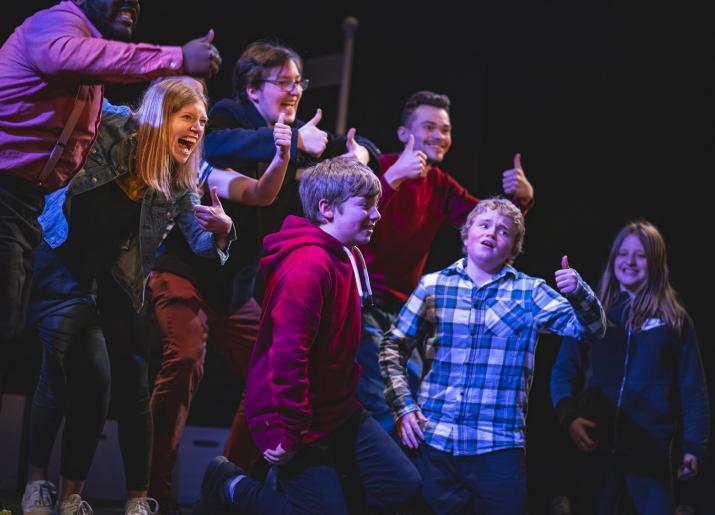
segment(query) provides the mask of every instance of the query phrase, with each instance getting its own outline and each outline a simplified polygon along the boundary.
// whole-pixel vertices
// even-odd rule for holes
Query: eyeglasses
[[[288,92],[293,91],[294,87],[299,87],[303,91],[307,90],[309,83],[309,79],[304,79],[297,81],[285,79],[264,79],[260,82],[267,82],[275,85],[284,92]]]

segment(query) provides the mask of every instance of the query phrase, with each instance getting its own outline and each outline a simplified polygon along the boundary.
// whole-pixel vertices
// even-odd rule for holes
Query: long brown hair
[[[665,240],[656,227],[647,221],[642,220],[629,223],[620,230],[613,241],[606,266],[599,283],[599,296],[606,312],[612,308],[621,290],[620,285],[614,274],[614,261],[624,240],[631,235],[636,235],[645,251],[647,262],[647,282],[634,296],[626,325],[632,329],[638,330],[648,318],[660,318],[675,331],[680,332],[687,313],[670,282]]]
[[[127,162],[123,164],[131,174],[149,187],[164,194],[168,199],[177,192],[190,190],[198,191],[197,179],[199,162],[202,154],[203,137],[199,140],[186,163],[176,163],[170,152],[170,123],[172,115],[188,104],[201,102],[206,109],[208,104],[201,82],[189,77],[172,77],[158,80],[149,87],[144,94],[141,104],[134,114],[134,118],[137,123],[137,129],[131,138],[135,141],[136,146],[133,153],[121,152],[127,157]]]

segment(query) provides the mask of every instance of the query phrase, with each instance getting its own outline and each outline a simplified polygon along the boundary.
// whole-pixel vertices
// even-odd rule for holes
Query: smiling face
[[[297,65],[293,60],[289,60],[282,68],[272,68],[267,70],[262,82],[255,86],[249,86],[246,90],[249,98],[254,104],[268,125],[273,126],[276,122],[281,112],[285,113],[284,123],[290,124],[295,121],[298,105],[303,93],[302,87],[294,84],[289,91],[285,91],[276,83],[266,81],[301,81],[300,71]]]
[[[441,163],[452,143],[450,118],[447,110],[429,105],[420,105],[414,111],[410,117],[406,126],[398,127],[398,137],[402,143],[407,143],[410,135],[414,135],[414,149],[424,152],[431,163]]]
[[[84,0],[82,3],[75,0],[90,20],[106,39],[129,40],[137,23],[140,11],[140,5],[139,0]]]
[[[207,114],[203,103],[198,101],[184,105],[176,112],[171,115],[169,132],[170,152],[175,161],[179,163],[186,163],[202,137],[207,120]]]
[[[336,208],[327,204],[322,205],[321,210],[327,222],[321,225],[322,229],[329,233],[344,245],[353,246],[366,244],[370,241],[376,224],[381,217],[377,209],[378,197],[358,196],[352,196]]]
[[[648,281],[648,260],[646,256],[646,252],[640,240],[636,234],[630,234],[622,242],[615,256],[613,264],[614,275],[619,283],[621,291],[625,291],[634,296]]]
[[[486,273],[495,274],[513,257],[517,233],[517,229],[511,217],[505,215],[494,209],[487,209],[475,217],[464,241],[468,262],[468,267],[475,267]]]

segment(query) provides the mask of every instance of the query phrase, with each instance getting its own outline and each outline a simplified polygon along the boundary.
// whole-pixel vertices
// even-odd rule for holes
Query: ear
[[[255,86],[251,85],[247,85],[246,88],[246,93],[249,99],[254,103],[258,103],[259,101],[259,95],[260,87]]]
[[[320,212],[327,223],[332,222],[334,217],[334,209],[332,204],[326,199],[320,199],[318,206]]]
[[[407,127],[403,126],[399,126],[397,130],[397,136],[400,141],[404,144],[406,145],[408,141],[410,133]]]

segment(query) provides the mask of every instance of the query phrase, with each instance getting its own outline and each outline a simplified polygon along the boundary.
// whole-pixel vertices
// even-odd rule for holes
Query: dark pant
[[[657,464],[650,461],[642,464],[636,460],[599,454],[588,458],[584,486],[585,495],[579,507],[579,513],[601,515],[615,515],[624,496],[628,496],[635,512],[639,515],[670,515],[674,511],[670,471],[666,459]]]
[[[30,183],[10,176],[5,172],[0,172],[0,398],[4,389],[4,385],[10,364],[11,346],[17,343],[24,327],[26,310],[28,306],[32,273],[32,250],[41,243],[42,231],[37,221],[44,205],[44,191]]]
[[[526,479],[525,454],[523,449],[509,449],[473,456],[458,456],[438,450],[422,442],[414,461],[423,479],[423,497],[433,512],[439,514],[475,513],[479,515],[526,515]]]
[[[150,341],[146,334],[148,326],[144,314],[135,313],[128,296],[107,273],[98,279],[97,300],[102,326],[107,344],[111,366],[112,407],[117,418],[119,442],[123,460],[127,490],[148,490],[149,480],[153,431],[151,414],[149,406],[148,362]]]
[[[107,397],[111,388],[111,401],[118,423],[120,448],[123,459],[127,490],[144,490],[148,489],[152,434],[151,415],[149,409],[148,364],[149,341],[144,334],[146,326],[143,317],[135,312],[128,296],[107,272],[97,279],[97,307],[90,301],[92,294],[84,291],[54,252],[44,245],[38,252],[38,274],[31,311],[41,339],[46,345],[42,373],[33,403],[31,437],[31,464],[38,466],[46,466],[62,412],[66,415],[63,443],[63,476],[70,479],[84,479],[100,438],[107,413]]]
[[[151,494],[158,497],[168,496],[171,492],[171,478],[177,455],[177,451],[185,426],[191,403],[202,379],[207,340],[209,336],[242,379],[246,380],[247,368],[257,333],[261,310],[253,298],[229,316],[220,316],[209,306],[195,286],[186,278],[167,272],[153,272],[149,284],[154,302],[154,313],[160,328],[163,346],[163,357],[161,367],[156,377],[151,402],[154,425],[154,444],[151,479]],[[241,406],[236,416],[224,452],[227,457],[246,469],[250,468],[250,464],[261,456],[253,442]]]
[[[365,408],[380,424],[390,434],[395,434],[395,426],[392,413],[385,400],[384,393],[385,382],[379,369],[378,356],[380,347],[385,336],[396,321],[399,310],[398,306],[391,310],[376,306],[365,307],[362,316],[362,328],[361,341],[356,360],[361,364],[362,371],[356,394]],[[422,365],[422,359],[416,350],[408,361],[407,370],[408,382],[412,393],[416,396],[421,381]]]
[[[242,513],[261,514],[292,513],[317,513],[346,514],[350,512],[363,513],[393,513],[412,504],[419,494],[421,480],[417,471],[402,451],[377,422],[364,412],[359,412],[333,433],[322,439],[301,449],[289,463],[278,468],[279,492],[250,477],[243,478],[237,485],[234,503]]]
[[[79,480],[86,479],[106,418],[110,395],[110,377],[109,360],[95,305],[71,299],[60,304],[40,319],[37,325],[37,334],[44,348],[41,371],[32,404],[29,444],[29,460],[31,465],[41,468],[47,468],[51,451],[63,414],[65,418],[61,458],[61,473],[64,478]]]

